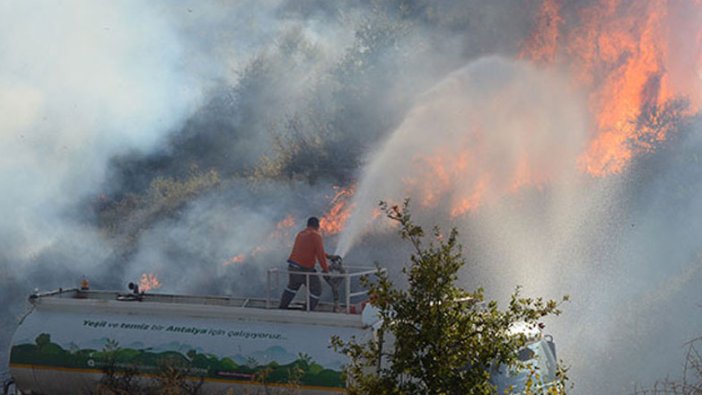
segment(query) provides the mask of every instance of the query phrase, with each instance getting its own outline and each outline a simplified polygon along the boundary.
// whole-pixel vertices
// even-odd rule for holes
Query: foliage
[[[633,138],[629,140],[629,144],[635,149],[645,152],[653,152],[658,144],[663,140],[670,130],[679,127],[684,118],[689,112],[690,104],[688,100],[684,98],[675,98],[667,101],[661,105],[653,104],[646,106],[636,120],[630,121],[628,126],[634,129]]]
[[[313,183],[320,179],[333,180],[344,185],[354,178],[367,143],[374,141],[392,126],[403,111],[389,111],[407,106],[404,95],[388,96],[393,92],[391,75],[396,77],[403,69],[409,51],[401,46],[410,30],[410,22],[398,19],[388,7],[372,6],[373,12],[353,21],[354,39],[350,46],[341,51],[339,58],[320,65],[317,58],[306,67],[313,69],[315,79],[305,86],[310,98],[295,104],[292,113],[286,115],[284,120],[269,126],[272,150],[263,156],[252,173],[256,180],[277,179],[303,180]],[[281,46],[279,56],[283,56],[287,66],[291,54],[300,53],[305,57],[309,51],[301,50],[290,51]],[[273,75],[264,78],[272,79]]]
[[[485,301],[483,290],[468,292],[455,285],[458,273],[465,263],[455,228],[446,236],[437,228],[433,229],[430,242],[422,227],[413,224],[406,200],[403,207],[380,204],[388,217],[400,224],[399,233],[402,239],[409,241],[413,248],[410,265],[403,270],[408,282],[407,290],[398,289],[384,272],[378,271],[376,281],[364,280],[374,305],[379,309],[380,324],[375,337],[367,342],[359,342],[356,338],[346,342],[337,337],[333,339],[334,349],[347,355],[351,362],[345,369],[351,384],[349,392],[353,394],[403,394],[410,393],[457,394],[492,394],[497,391],[491,381],[491,369],[497,366],[519,366],[517,352],[528,343],[524,334],[516,335],[509,331],[515,321],[537,326],[539,318],[560,313],[557,301],[520,297],[519,287],[512,296],[507,309],[502,312],[495,301]],[[539,393],[538,372],[534,371],[526,393]],[[564,394],[566,377],[562,372],[560,385],[549,389],[549,393]]]
[[[293,365],[287,369],[287,381],[285,387],[281,388],[279,387],[274,389],[270,387],[271,382],[270,379],[271,375],[275,370],[270,366],[256,373],[255,380],[263,390],[259,389],[256,391],[245,391],[246,395],[263,394],[268,395],[272,393],[279,395],[297,395],[302,393],[302,379],[305,374],[305,367],[309,367],[309,365],[312,361],[308,354],[300,354],[297,361],[303,361],[304,364]]]
[[[272,149],[270,154],[262,156],[257,167],[254,169],[253,176],[254,181],[273,179],[304,180],[313,183],[319,178],[333,178],[336,167],[328,145],[331,139],[328,125],[324,125],[322,117],[308,116],[303,118],[299,114],[289,118],[286,122],[283,132],[272,133]]]
[[[137,238],[142,230],[148,228],[150,224],[167,217],[175,215],[179,209],[202,194],[213,189],[220,184],[220,177],[216,170],[202,171],[195,166],[186,178],[182,179],[159,177],[152,180],[147,191],[141,195],[129,194],[118,200],[101,202],[97,210],[100,227],[110,236],[120,238],[128,245]]]
[[[473,41],[469,32],[481,21],[479,11],[485,7],[420,0],[366,0],[351,3],[310,0],[282,3],[273,17],[279,18],[281,27],[269,38],[267,29],[260,46],[255,44],[244,63],[233,62],[232,79],[220,80],[208,91],[202,106],[168,139],[168,149],[146,154],[134,153],[113,159],[112,196],[102,197],[97,209],[99,226],[119,244],[124,240],[127,251],[140,231],[198,197],[198,194],[169,194],[165,200],[154,201],[148,189],[170,183],[181,191],[190,180],[215,173],[224,182],[250,175],[257,181],[282,180],[300,180],[312,183],[323,180],[346,186],[353,182],[368,152],[401,122],[414,97],[444,75],[434,68],[441,67],[428,56],[431,50],[445,44],[446,37],[460,37]],[[190,166],[211,169],[211,173],[188,174]],[[429,63],[431,67],[430,78],[417,78],[417,72],[425,69]],[[345,31],[338,39],[327,32]],[[447,71],[457,67],[462,62],[445,66]],[[426,34],[428,25],[435,34]],[[464,55],[450,52],[458,58]]]
[[[307,354],[299,354],[295,360],[285,364],[272,361],[266,364],[261,364],[252,358],[244,362],[236,357],[221,357],[191,349],[184,353],[173,351],[160,351],[122,347],[115,340],[107,339],[102,350],[82,349],[76,346],[68,350],[53,342],[49,334],[43,333],[36,337],[35,344],[24,344],[13,346],[11,359],[13,363],[22,363],[72,369],[99,369],[104,374],[97,388],[97,394],[184,394],[197,394],[206,378],[229,381],[233,384],[259,382],[265,389],[274,385],[277,393],[296,393],[304,385],[334,388],[342,388],[344,384],[342,372],[324,367]]]
[[[45,333],[41,333],[43,334],[38,335],[35,341],[38,348],[41,349],[43,348],[50,343],[51,339],[50,340],[50,335]]]
[[[95,389],[98,395],[196,395],[201,393],[201,388],[204,383],[204,378],[194,379],[187,368],[169,364],[164,364],[156,371],[151,380],[147,380],[140,376],[138,368],[134,366],[119,367],[115,359],[103,368],[103,376]]]

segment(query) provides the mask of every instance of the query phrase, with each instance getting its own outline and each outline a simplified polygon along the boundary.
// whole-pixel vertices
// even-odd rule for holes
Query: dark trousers
[[[307,285],[307,277],[309,277],[309,309],[314,310],[318,304],[321,293],[321,283],[318,275],[311,275],[307,276],[301,273],[292,273],[295,272],[316,273],[316,269],[308,269],[295,264],[289,264],[288,268],[289,272],[289,281],[282,295],[279,308],[283,309],[287,309],[290,303],[299,289],[302,285]]]

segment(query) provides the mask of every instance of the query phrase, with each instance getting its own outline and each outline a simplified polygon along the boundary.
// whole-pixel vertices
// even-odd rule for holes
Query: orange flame
[[[355,191],[355,184],[346,188],[338,187],[333,188],[337,191],[331,201],[332,206],[329,210],[320,220],[320,228],[324,234],[329,235],[337,234],[342,231],[345,224],[351,214],[353,207],[351,199]]]
[[[702,23],[702,0],[688,1],[666,1],[594,0],[574,14],[561,15],[566,7],[561,0],[542,0],[542,7],[536,18],[534,32],[525,41],[516,58],[544,67],[550,67],[571,75],[573,91],[584,92],[590,112],[589,135],[582,150],[563,153],[556,163],[578,167],[585,175],[600,176],[619,173],[639,154],[654,150],[675,128],[680,119],[697,111],[702,101]],[[540,187],[559,174],[553,173],[553,164],[538,157],[547,156],[549,152],[519,151],[519,143],[507,148],[513,162],[501,167],[485,157],[490,155],[497,140],[482,141],[491,131],[475,130],[461,131],[461,135],[471,136],[469,142],[454,140],[431,153],[413,158],[413,175],[401,180],[410,195],[418,191],[422,206],[446,205],[451,216],[460,216],[478,208],[492,197],[514,193],[529,187]],[[339,188],[330,209],[322,218],[321,227],[326,234],[332,235],[340,232],[352,209],[349,198],[355,192],[352,187],[347,189]],[[544,119],[520,113],[520,131],[530,132],[543,127]],[[423,120],[423,114],[443,105],[462,115],[463,109],[450,107],[456,103],[436,101],[426,108],[415,107],[417,117]],[[509,97],[500,97],[497,91],[496,103],[509,102]],[[524,133],[521,139],[529,139],[533,133]],[[577,2],[570,2],[569,8],[577,6]],[[556,106],[552,106],[554,112],[561,110]]]
[[[552,63],[556,60],[556,56],[558,51],[558,43],[560,36],[560,27],[564,20],[560,15],[560,10],[561,6],[559,0],[544,0],[537,19],[536,28],[532,34],[526,41],[518,57],[522,59],[529,59],[539,63]]]
[[[338,187],[334,187],[335,193],[331,201],[331,207],[327,213],[320,219],[320,229],[327,235],[333,235],[340,232],[350,215],[352,207],[350,201],[355,191],[355,185],[347,188]],[[291,239],[291,232],[297,223],[293,215],[289,214],[277,223],[274,231],[269,234],[265,243],[254,247],[247,253],[235,255],[222,263],[222,266],[230,266],[245,263],[248,259],[270,250],[272,245],[280,245],[280,240],[287,239]]]
[[[412,160],[416,171],[410,176],[402,180],[409,194],[416,190],[420,198],[419,203],[426,208],[446,206],[451,217],[461,216],[479,208],[493,197],[516,193],[527,187],[540,187],[549,181],[550,174],[548,170],[549,163],[534,158],[535,154],[524,151],[518,152],[516,162],[506,169],[485,168],[485,159],[480,153],[491,151],[486,143],[482,143],[482,131],[476,128],[470,133],[465,134],[472,140],[471,145],[462,146],[456,142],[438,147],[428,155],[419,155]]]
[[[154,273],[143,273],[139,281],[139,290],[142,292],[146,292],[155,289],[160,288],[162,284],[161,284]]]
[[[230,259],[223,263],[224,266],[228,266],[237,264],[244,263],[246,259],[246,255],[240,254],[230,258]]]
[[[222,266],[230,266],[244,263],[249,259],[254,257],[271,249],[271,246],[276,245],[280,245],[280,240],[289,238],[292,229],[297,224],[294,216],[290,214],[278,222],[275,227],[275,230],[268,235],[265,243],[253,247],[248,253],[235,255],[222,263]]]
[[[488,182],[488,177],[485,176],[477,181],[473,191],[467,196],[454,199],[450,214],[453,218],[464,214],[476,208],[480,205],[486,190]]]
[[[560,28],[563,24],[558,0],[544,0],[535,31],[526,42],[519,56],[540,63],[556,63],[558,53],[563,55],[561,62],[575,75],[575,84],[590,91],[589,104],[593,119],[593,133],[588,147],[579,159],[580,168],[588,174],[599,176],[622,172],[638,153],[654,150],[656,144],[665,139],[680,117],[697,111],[700,103],[699,67],[702,44],[702,25],[696,22],[702,14],[702,3],[683,2],[602,0],[580,11],[577,24],[563,34]],[[686,55],[676,48],[683,46],[693,55]],[[684,34],[673,34],[673,29],[677,29]],[[565,39],[564,43],[559,42],[561,37]]]
[[[685,117],[698,111],[702,102],[702,18],[702,1],[653,1],[597,0],[565,17],[561,14],[565,8],[561,0],[542,0],[542,6],[536,17],[533,33],[525,39],[517,58],[545,67],[567,71],[572,77],[571,87],[586,94],[590,114],[589,125],[590,133],[581,152],[571,152],[568,160],[583,173],[593,176],[605,176],[623,172],[634,158],[659,146]],[[427,156],[415,158],[419,172],[416,179],[403,180],[407,188],[420,193],[422,206],[447,205],[452,216],[459,216],[478,208],[492,197],[513,193],[527,187],[539,187],[549,181],[552,170],[534,154],[516,152],[516,162],[498,171],[482,157],[482,152],[490,152],[481,144],[488,131],[471,130],[472,142],[461,148],[462,141],[454,141]],[[530,131],[540,127],[538,120],[531,124],[527,116],[520,129]]]
[[[291,228],[295,226],[296,222],[292,214],[291,214],[276,224],[276,229],[281,230],[283,230]]]
[[[451,197],[450,191],[464,179],[469,172],[471,161],[472,150],[459,150],[459,152],[450,152],[449,148],[439,152],[435,152],[430,156],[421,156],[414,159],[421,174],[416,178],[408,178],[403,181],[408,188],[419,191],[421,198],[420,204],[425,207],[434,207],[448,199],[451,207],[451,216],[457,216],[463,214],[479,206],[485,192],[485,184],[488,175],[483,175],[482,179],[475,183],[472,190],[465,193],[459,193],[456,197]]]

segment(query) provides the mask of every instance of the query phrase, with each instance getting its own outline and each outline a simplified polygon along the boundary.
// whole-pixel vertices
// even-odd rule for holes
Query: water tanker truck
[[[201,394],[272,393],[294,390],[306,394],[345,393],[346,382],[342,373],[346,358],[329,347],[332,334],[348,340],[352,335],[361,340],[372,337],[378,322],[374,307],[363,302],[367,297],[365,290],[356,290],[359,276],[371,273],[376,269],[348,267],[345,273],[336,273],[344,300],[340,303],[320,303],[316,311],[305,311],[306,292],[299,292],[300,300],[285,310],[278,309],[278,295],[275,291],[286,278],[287,272],[271,269],[268,273],[268,296],[264,298],[244,298],[144,293],[134,289],[128,293],[77,288],[30,295],[31,309],[21,322],[12,339],[10,357],[10,370],[14,381],[3,390],[14,391],[15,386],[23,394],[70,394],[91,393],[116,371],[124,380],[127,374],[142,382],[157,382],[167,367],[175,368],[179,375]],[[554,380],[556,366],[555,349],[551,341],[532,329],[527,355],[537,363],[544,381]],[[495,375],[495,385],[505,388],[525,380],[525,372],[507,371]]]

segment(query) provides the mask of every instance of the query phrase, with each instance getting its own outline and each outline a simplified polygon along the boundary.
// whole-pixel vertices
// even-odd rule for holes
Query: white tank
[[[264,386],[269,390],[294,388],[304,393],[336,393],[344,391],[345,383],[341,373],[345,358],[329,347],[332,334],[347,339],[353,336],[363,338],[371,333],[358,314],[327,311],[277,310],[270,301],[251,299],[154,294],[127,296],[116,292],[68,290],[32,296],[33,309],[20,324],[12,340],[10,360],[11,372],[20,391],[53,394],[74,394],[95,388],[107,368],[132,368],[140,375],[153,378],[158,377],[164,366],[178,366],[195,383],[203,382],[201,393],[212,394],[240,393],[245,390],[254,392]]]
[[[94,392],[108,371],[126,369],[145,384],[163,377],[164,367],[176,368],[193,385],[200,385],[201,394],[262,393],[290,392],[309,394],[345,393],[346,384],[342,375],[342,367],[348,359],[330,348],[332,335],[348,341],[354,335],[360,342],[369,339],[379,324],[377,311],[370,305],[350,303],[366,296],[366,291],[353,292],[351,278],[374,272],[365,270],[337,275],[345,278],[341,284],[345,302],[320,303],[316,311],[277,309],[277,292],[271,290],[271,274],[278,274],[274,268],[269,273],[269,297],[265,299],[155,294],[125,294],[111,291],[63,290],[30,296],[32,309],[21,322],[11,341],[10,369],[18,389],[24,393],[71,394]],[[514,324],[512,331],[526,334],[530,343],[520,353],[520,360],[534,364],[539,370],[543,393],[555,382],[557,366],[553,339],[543,337],[539,328],[524,328]],[[493,382],[501,392],[512,386],[519,391],[529,378],[528,371],[497,367],[491,372]]]

